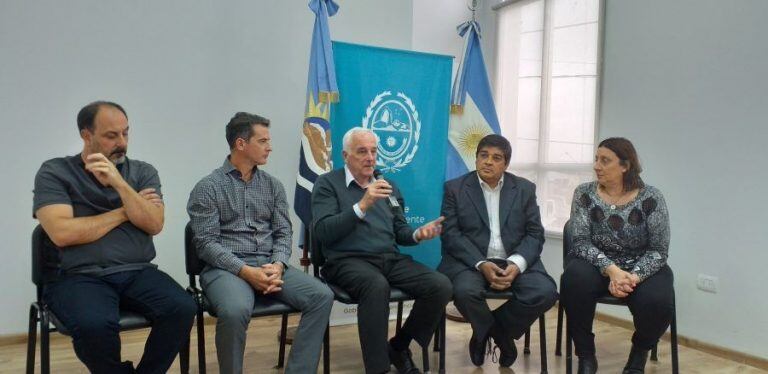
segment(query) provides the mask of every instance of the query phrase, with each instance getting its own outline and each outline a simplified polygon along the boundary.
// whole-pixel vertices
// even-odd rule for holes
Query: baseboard
[[[678,344],[690,348],[694,349],[726,359],[758,368],[764,370],[768,370],[768,359],[755,356],[723,347],[699,340],[684,336],[678,333]],[[631,321],[596,311],[596,319],[609,324],[631,330],[634,330],[634,325]],[[661,339],[669,341],[670,333],[668,331]]]

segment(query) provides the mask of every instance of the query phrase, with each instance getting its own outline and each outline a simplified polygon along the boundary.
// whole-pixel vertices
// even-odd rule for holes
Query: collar
[[[344,167],[345,175],[345,187],[349,187],[352,182],[353,182],[357,183],[354,177],[351,172],[348,168],[346,164]],[[372,176],[369,182],[370,183],[372,183],[376,180]]]
[[[503,187],[504,181],[504,173],[503,173],[496,187],[497,188],[491,188],[489,184],[482,180],[478,173],[477,176],[481,187],[484,187],[491,191],[495,191],[499,190]]]
[[[230,174],[234,171],[237,171],[238,176],[241,176],[239,170],[232,164],[230,160],[230,156],[227,156],[219,170],[220,170],[225,174]],[[258,170],[259,170],[257,165],[252,168],[253,175],[257,174]]]

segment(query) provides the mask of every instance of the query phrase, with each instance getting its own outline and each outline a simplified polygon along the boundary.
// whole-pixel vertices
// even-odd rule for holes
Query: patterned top
[[[602,274],[609,265],[614,264],[626,271],[636,273],[642,281],[654,274],[667,263],[670,234],[668,211],[662,194],[658,189],[647,185],[640,189],[635,199],[624,205],[614,206],[603,201],[597,194],[598,182],[590,182],[579,185],[574,192],[571,214],[571,228],[573,236],[573,245],[570,255],[586,260],[600,269]]]
[[[226,270],[236,275],[249,257],[264,257],[287,264],[291,254],[292,229],[288,213],[288,205],[283,185],[277,179],[258,168],[254,168],[252,179],[248,182],[243,181],[241,173],[233,166],[227,157],[221,167],[217,169],[197,183],[191,193],[187,208],[194,234],[193,242],[198,250],[200,258],[212,266]]]

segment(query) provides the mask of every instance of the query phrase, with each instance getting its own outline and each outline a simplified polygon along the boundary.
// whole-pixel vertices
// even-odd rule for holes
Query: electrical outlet
[[[717,293],[718,283],[718,278],[714,276],[703,274],[698,274],[697,281],[697,288],[703,291],[713,293]]]

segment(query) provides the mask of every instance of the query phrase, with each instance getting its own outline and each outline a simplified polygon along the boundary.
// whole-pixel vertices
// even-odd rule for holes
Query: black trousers
[[[409,256],[398,253],[372,254],[364,253],[331,260],[322,268],[323,275],[327,280],[348,292],[358,303],[358,318],[359,336],[366,373],[380,373],[390,371],[387,342],[390,286],[397,287],[415,298],[415,302],[409,316],[404,323],[401,332],[414,339],[422,345],[428,344],[452,295],[451,283],[446,276],[431,269],[415,261]]]
[[[146,343],[143,356],[135,371],[139,373],[165,373],[171,365],[185,340],[189,338],[189,333],[197,307],[193,299],[168,275],[154,268],[147,268],[142,270],[120,272],[101,277],[85,275],[65,275],[61,279],[46,286],[44,297],[53,312],[72,334],[74,349],[78,357],[92,373],[130,373],[134,370],[131,364],[121,362],[121,344],[118,325],[120,308],[130,309],[142,314],[152,321],[152,328]]]
[[[534,321],[543,313],[550,309],[557,299],[556,283],[548,274],[538,271],[529,270],[517,276],[509,289],[514,293],[514,297],[492,312],[489,308],[484,296],[485,291],[490,289],[485,277],[478,271],[474,269],[468,269],[459,273],[452,279],[454,291],[454,304],[464,317],[469,321],[476,336],[483,338],[488,335],[492,327],[499,329],[502,336],[514,339],[520,338]]]
[[[568,331],[573,339],[577,356],[595,355],[594,335],[592,330],[597,298],[609,294],[608,290],[609,278],[602,275],[595,266],[581,259],[573,259],[568,263],[561,281],[561,301],[566,312]],[[639,284],[625,300],[633,316],[635,331],[632,337],[633,346],[638,349],[647,350],[652,348],[670,325],[674,307],[673,273],[667,265]]]

